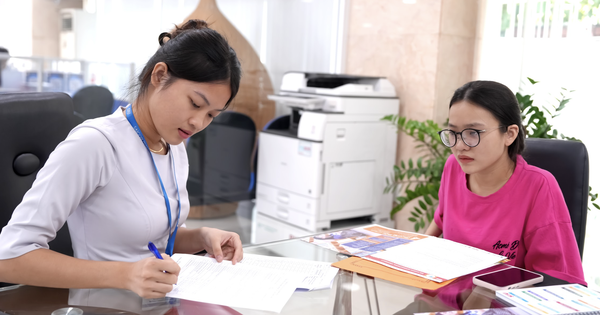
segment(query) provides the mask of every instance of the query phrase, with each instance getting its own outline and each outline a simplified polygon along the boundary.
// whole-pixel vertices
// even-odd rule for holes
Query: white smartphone
[[[473,284],[493,290],[503,290],[512,289],[531,286],[532,285],[543,281],[543,276],[540,274],[516,267],[511,267],[501,270],[479,275],[473,277]]]

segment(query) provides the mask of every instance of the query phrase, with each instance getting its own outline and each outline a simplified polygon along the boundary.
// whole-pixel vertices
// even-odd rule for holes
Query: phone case
[[[488,282],[486,282],[478,278],[478,277],[494,273],[503,272],[509,268],[478,275],[473,277],[473,284],[490,289],[495,291],[502,290],[507,290],[525,287],[531,286],[532,285],[543,281],[543,275],[524,269],[516,267],[508,267],[513,268],[524,270],[530,273],[538,275],[539,277],[515,283],[505,286],[500,287]]]

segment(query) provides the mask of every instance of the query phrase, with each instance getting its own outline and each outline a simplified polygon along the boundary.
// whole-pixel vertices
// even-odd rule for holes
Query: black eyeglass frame
[[[463,143],[469,147],[475,147],[480,144],[481,138],[481,133],[483,133],[487,131],[488,130],[480,130],[472,128],[466,128],[459,132],[458,132],[448,129],[444,129],[438,132],[440,139],[445,146],[451,148],[455,146],[458,142],[458,135],[460,135],[460,137],[463,142]],[[464,139],[462,134],[466,131],[474,131],[478,134],[478,139],[477,144],[473,145],[469,145]],[[443,139],[441,134],[446,131],[447,131],[453,134],[455,139],[454,144],[455,145],[450,146],[445,143]],[[498,128],[490,130],[490,131],[502,128],[505,126],[499,126]]]

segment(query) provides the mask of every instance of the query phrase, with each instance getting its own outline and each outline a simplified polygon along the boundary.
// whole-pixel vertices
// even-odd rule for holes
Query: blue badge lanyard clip
[[[168,221],[169,227],[169,236],[167,244],[166,251],[165,251],[169,256],[173,256],[173,251],[176,234],[178,230],[178,224],[180,216],[181,208],[180,196],[179,191],[178,184],[176,176],[174,159],[172,152],[169,147],[169,152],[172,163],[173,169],[174,180],[176,185],[177,193],[178,210],[177,215],[177,224],[172,232],[172,227],[171,210],[170,203],[159,172],[148,145],[136,121],[132,111],[132,106],[131,104],[126,107],[126,117],[130,124],[136,132],[140,138],[147,150],[153,163],[162,191],[164,197],[167,210]]]

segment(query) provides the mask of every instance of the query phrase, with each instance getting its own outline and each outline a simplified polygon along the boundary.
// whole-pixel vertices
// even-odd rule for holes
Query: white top
[[[140,139],[119,108],[111,115],[86,121],[73,129],[64,141],[60,143],[39,172],[31,189],[26,193],[22,202],[15,210],[11,219],[0,235],[0,259],[14,258],[39,248],[48,248],[48,242],[54,239],[57,231],[68,221],[75,257],[89,260],[134,262],[153,255],[146,246],[151,240],[161,252],[165,251],[169,232],[167,212],[163,195],[150,155]],[[180,227],[187,218],[189,211],[189,201],[186,186],[188,175],[188,161],[184,144],[170,147],[174,161],[181,202]],[[177,198],[170,155],[152,154],[170,199],[173,228],[177,221]]]

